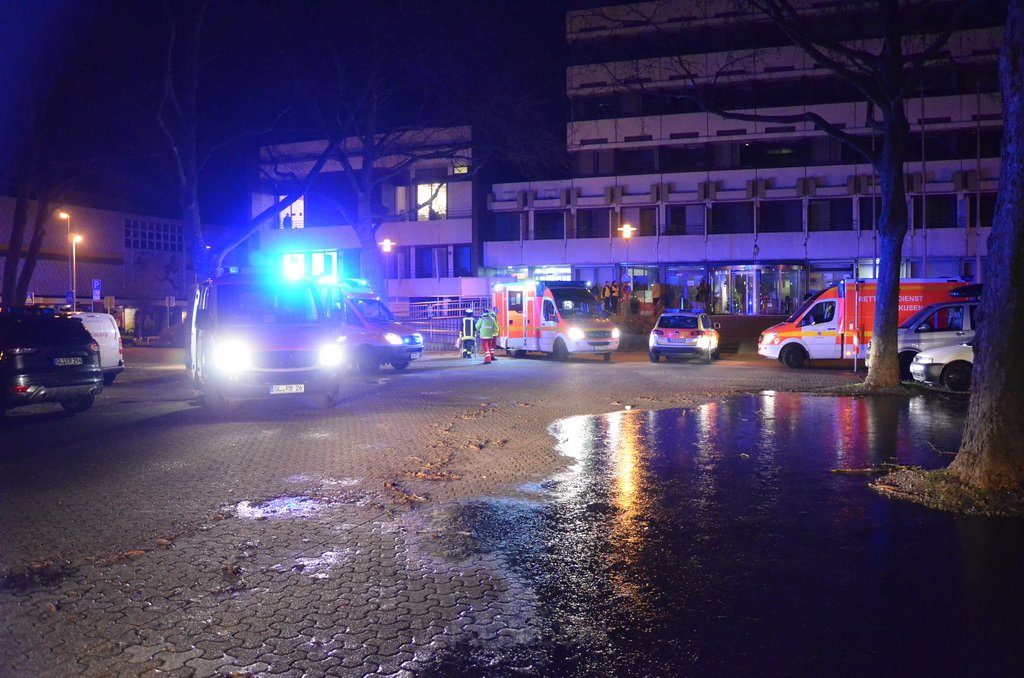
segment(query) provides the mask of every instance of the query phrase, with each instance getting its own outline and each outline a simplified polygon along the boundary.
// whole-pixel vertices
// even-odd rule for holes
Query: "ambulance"
[[[395,370],[404,370],[413,361],[422,357],[424,350],[424,341],[421,333],[399,322],[387,306],[372,290],[368,282],[362,279],[349,278],[337,281],[330,279],[320,280],[322,298],[329,317],[337,324],[346,341],[346,350],[354,366],[365,372],[375,372],[381,365],[390,364]]]
[[[873,329],[876,301],[876,280],[847,280],[838,282],[808,299],[802,306],[783,322],[766,329],[758,338],[758,354],[778,360],[788,367],[799,368],[809,359],[865,359]],[[898,324],[902,322],[929,305],[954,299],[953,290],[962,287],[967,281],[960,279],[904,279],[899,282]]]
[[[620,331],[609,318],[602,305],[585,283],[576,281],[564,282],[526,280],[517,282],[496,284],[493,289],[493,303],[497,310],[498,335],[497,346],[519,357],[528,351],[544,352],[559,360],[566,360],[572,354],[599,354],[607,362],[619,345]]]

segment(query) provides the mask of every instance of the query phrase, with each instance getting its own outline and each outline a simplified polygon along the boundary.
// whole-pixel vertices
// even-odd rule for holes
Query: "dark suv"
[[[4,309],[0,315],[0,414],[13,407],[46,402],[59,402],[68,414],[83,412],[91,407],[95,396],[103,389],[103,378],[98,345],[78,319],[57,317],[43,313]]]

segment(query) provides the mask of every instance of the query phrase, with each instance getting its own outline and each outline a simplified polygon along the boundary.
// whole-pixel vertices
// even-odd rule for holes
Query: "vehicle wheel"
[[[717,348],[712,354],[711,356],[713,360],[719,360],[720,358],[720,352]]]
[[[910,351],[906,351],[899,354],[898,358],[899,362],[900,378],[902,380],[913,380],[910,370],[910,366],[917,353]]]
[[[606,362],[610,362],[611,360],[612,354],[610,353],[604,353],[603,356],[603,361]]]
[[[372,349],[364,347],[358,351],[355,359],[355,363],[358,370],[365,373],[376,373],[379,369],[380,363],[375,353]]]
[[[568,361],[569,353],[564,343],[561,339],[557,339],[553,348],[552,356],[555,360],[562,361]]]
[[[786,366],[795,369],[802,367],[807,359],[807,355],[803,348],[795,345],[791,345],[784,348],[779,359]]]
[[[225,414],[233,410],[235,403],[226,398],[217,388],[208,387],[203,391],[202,402],[206,409],[210,412],[217,415]]]
[[[525,357],[527,352],[526,351],[521,349],[518,349],[513,351],[513,356],[516,358],[523,358]]]
[[[104,385],[109,386],[114,382],[117,375],[115,374],[107,374],[103,376],[103,381]]]
[[[941,384],[952,391],[962,392],[970,391],[971,379],[972,365],[966,362],[959,361],[948,364],[943,370],[940,377]]]
[[[79,396],[60,402],[66,414],[71,415],[87,411],[94,404],[94,395],[90,394]]]
[[[410,360],[403,360],[399,361],[392,361],[391,366],[396,370],[403,370],[407,368],[410,364]]]
[[[660,360],[660,355],[657,353],[653,351],[649,351],[649,358],[650,362],[654,363],[658,363]]]

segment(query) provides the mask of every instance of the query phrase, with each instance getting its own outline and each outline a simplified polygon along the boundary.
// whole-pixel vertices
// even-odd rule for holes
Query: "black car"
[[[103,389],[103,378],[98,345],[79,320],[36,313],[7,311],[0,314],[0,415],[7,409],[20,406],[46,402],[59,402],[68,414],[83,412],[91,407],[95,397]]]

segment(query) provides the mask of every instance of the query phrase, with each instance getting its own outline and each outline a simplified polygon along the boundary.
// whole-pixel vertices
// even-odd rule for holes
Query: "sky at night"
[[[393,99],[388,119],[399,123],[427,99],[439,119],[469,123],[487,108],[514,112],[517,106],[541,112],[556,136],[564,116],[563,3],[557,0],[392,2],[390,14],[381,11],[380,2],[290,2],[286,0],[244,2],[213,1],[204,27],[202,80],[200,94],[200,147],[216,149],[203,176],[204,221],[228,224],[244,218],[254,148],[265,142],[323,137],[324,102],[330,74],[316,45],[330,45],[335,53],[356,62],[372,52],[387,54],[389,80],[406,99]],[[13,179],[37,129],[46,161],[60,176],[73,176],[79,201],[116,209],[142,208],[175,217],[175,204],[163,163],[153,111],[160,96],[161,76],[169,33],[163,2],[112,0],[72,3],[55,0],[0,0],[0,86],[6,95],[0,111],[0,169],[5,194],[13,193]],[[171,0],[172,11],[185,5]]]

